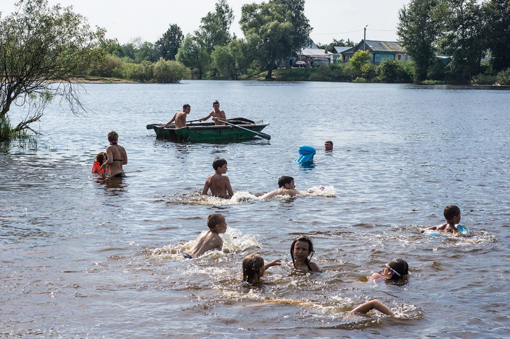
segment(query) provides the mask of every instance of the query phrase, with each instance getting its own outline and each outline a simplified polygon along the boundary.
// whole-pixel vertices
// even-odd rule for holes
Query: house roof
[[[336,53],[341,53],[351,48],[352,47],[344,47],[338,46],[334,46],[334,51],[335,49]]]
[[[398,41],[385,41],[369,40],[365,40],[366,49],[372,52],[380,52],[401,53],[405,53],[403,48]],[[361,42],[353,48],[342,52],[342,53],[347,54],[354,54],[358,50],[362,50],[364,47],[364,42],[362,39]]]
[[[303,48],[301,52],[299,54],[304,56],[311,57],[327,57],[333,53],[323,49],[313,48]]]

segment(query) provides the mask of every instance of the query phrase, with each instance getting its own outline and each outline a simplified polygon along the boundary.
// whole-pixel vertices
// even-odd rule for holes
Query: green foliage
[[[185,39],[176,56],[176,60],[184,64],[185,66],[190,68],[192,72],[197,74],[198,79],[202,79],[203,74],[206,70],[210,63],[209,55],[206,48],[201,45],[200,42],[196,36],[188,35]]]
[[[491,0],[487,3],[486,10],[486,16],[491,19],[487,21],[487,34],[489,47],[491,51],[492,57],[491,63],[495,71],[500,71],[510,66],[510,0]]]
[[[182,43],[184,36],[179,26],[175,24],[169,26],[169,28],[163,35],[156,43],[155,45],[159,53],[159,56],[166,60],[175,60],[175,57]]]
[[[498,73],[496,79],[497,79],[497,83],[501,85],[510,85],[510,68],[507,68],[507,69]]]
[[[0,21],[0,117],[7,115],[13,103],[21,105],[28,105],[29,113],[14,129],[18,131],[29,129],[30,124],[40,119],[43,115],[44,108],[54,96],[62,96],[69,104],[71,110],[75,112],[82,107],[72,85],[71,77],[84,75],[92,65],[99,64],[106,54],[103,48],[105,30],[98,28],[92,32],[85,18],[78,14],[74,13],[70,7],[64,8],[58,5],[50,8],[47,0],[25,0],[17,3],[14,13]],[[52,86],[50,81],[61,81],[60,86]]]
[[[177,83],[188,75],[188,69],[181,63],[176,61],[170,60],[164,60],[162,57],[158,62],[154,64],[153,73],[155,82],[160,83]]]
[[[412,0],[408,5],[403,7],[399,12],[399,21],[397,34],[399,35],[401,44],[405,48],[407,53],[412,57],[416,65],[416,80],[419,81],[426,79],[428,69],[432,64],[434,60],[436,49],[434,44],[437,38],[439,31],[439,23],[433,16],[438,0]]]
[[[480,74],[477,75],[473,77],[473,78],[471,81],[472,84],[485,85],[491,85],[497,82],[497,77],[493,75],[480,73]]]
[[[377,68],[378,77],[380,81],[393,83],[394,82],[412,82],[413,78],[414,69],[411,63],[407,62],[398,61],[390,59],[384,59]]]
[[[214,67],[225,77],[229,77],[234,80],[237,73],[235,60],[232,54],[231,54],[228,46],[216,46],[215,50],[213,51],[211,56],[212,58]]]
[[[226,46],[232,38],[230,32],[230,28],[234,18],[233,11],[228,4],[226,0],[219,0],[215,5],[215,12],[209,12],[206,16],[201,19],[200,29],[196,32],[196,36],[199,40],[201,45],[206,48],[210,55],[216,46]]]
[[[254,59],[258,60],[268,71],[265,79],[271,79],[272,72],[275,67],[276,62],[284,58],[290,54],[292,50],[300,49],[308,39],[308,34],[306,39],[302,36],[303,32],[309,32],[310,28],[307,20],[302,11],[303,9],[304,0],[298,0],[294,1],[286,0],[272,0],[267,3],[242,5],[242,16],[240,22],[242,30],[251,49],[251,53]],[[294,26],[295,23],[300,26]]]
[[[368,65],[369,60],[371,59],[371,55],[369,51],[358,50],[349,61],[349,62],[357,72],[361,73],[362,72],[362,68],[364,65]]]
[[[368,81],[364,78],[362,77],[358,77],[352,81],[355,83],[365,83]]]
[[[330,52],[334,53],[335,51],[334,47],[336,46],[343,47],[355,47],[355,43],[349,39],[346,40],[342,39],[339,40],[333,39],[333,43],[332,41],[331,43],[326,45],[318,43],[316,44],[318,49],[326,49]]]

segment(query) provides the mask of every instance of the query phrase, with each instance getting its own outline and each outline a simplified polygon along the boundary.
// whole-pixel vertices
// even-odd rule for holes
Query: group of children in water
[[[221,250],[228,254],[229,250],[223,247],[223,239],[219,236],[227,231],[227,224],[224,216],[220,214],[212,214],[208,216],[207,223],[209,230],[201,232],[197,238],[193,247],[188,251],[182,252],[182,256],[186,259],[198,258],[206,252],[212,250]],[[127,155],[124,148],[117,145],[118,137],[117,132],[111,131],[108,135],[110,145],[105,152],[100,152],[97,156],[91,173],[104,174],[109,172],[110,176],[125,176],[121,165],[127,163]],[[312,241],[308,236],[300,236],[295,238],[290,247],[290,252],[292,260],[292,267],[296,270],[304,272],[321,273],[319,266],[311,260],[315,252]],[[209,189],[214,197],[229,198],[234,195],[229,179],[225,174],[228,169],[226,159],[216,158],[213,163],[214,174],[207,178],[202,189],[202,194],[207,196]],[[255,285],[260,284],[267,269],[273,266],[281,265],[281,260],[275,259],[266,264],[263,258],[257,254],[250,254],[244,258],[242,263],[243,281]],[[393,259],[385,265],[383,272],[372,274],[368,281],[383,279],[387,281],[397,281],[406,279],[409,274],[409,268],[407,262],[401,259]],[[460,209],[456,206],[447,206],[443,212],[447,223],[422,229],[419,232],[436,231],[455,236],[463,235],[458,226],[461,216]],[[279,189],[263,194],[259,199],[264,200],[279,195],[295,196],[300,194],[305,195],[309,193],[296,190],[293,177],[283,176],[278,179]],[[364,314],[373,309],[394,317],[399,316],[379,300],[374,299],[355,308],[350,312]],[[332,151],[333,143],[329,140],[325,142],[325,151]],[[115,168],[114,174],[111,169],[112,164]],[[117,167],[115,161],[119,162]]]

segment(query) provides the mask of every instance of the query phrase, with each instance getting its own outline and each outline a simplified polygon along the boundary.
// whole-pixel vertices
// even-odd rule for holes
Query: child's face
[[[225,164],[219,168],[221,173],[224,174],[226,173],[228,169],[227,164]]]
[[[303,261],[309,256],[310,252],[309,246],[308,242],[304,241],[297,241],[295,244],[293,254],[295,259],[301,261]]]
[[[225,219],[224,217],[220,223],[216,225],[216,229],[218,233],[225,233],[227,229],[227,224]]]
[[[284,188],[285,187],[287,189],[295,189],[296,185],[295,187],[294,180],[292,180],[290,184],[285,184]]]

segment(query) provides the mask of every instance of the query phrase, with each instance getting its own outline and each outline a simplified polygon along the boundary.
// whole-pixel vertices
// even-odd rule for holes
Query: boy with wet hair
[[[274,196],[279,195],[287,195],[291,197],[301,194],[302,193],[295,189],[294,178],[289,176],[281,176],[278,180],[279,189],[269,192],[260,197],[261,200],[265,200]]]
[[[194,246],[191,250],[186,252],[182,252],[183,257],[186,259],[191,259],[196,258],[200,256],[206,252],[210,250],[218,249],[222,249],[223,245],[223,239],[218,235],[226,232],[227,228],[227,224],[223,215],[219,214],[212,214],[208,216],[207,223],[209,229],[208,231],[204,231],[198,236]],[[229,249],[223,249],[223,252],[229,253]]]
[[[221,158],[216,158],[213,162],[213,168],[216,172],[214,174],[207,178],[203,186],[202,195],[207,195],[210,188],[212,196],[224,198],[229,198],[233,196],[233,191],[229,179],[225,174],[228,169],[226,160]]]
[[[444,212],[444,216],[447,222],[441,225],[434,226],[426,228],[420,230],[421,233],[433,230],[442,232],[446,233],[450,233],[456,237],[463,234],[454,226],[459,223],[461,219],[461,213],[460,208],[454,205],[450,205],[445,207]]]

